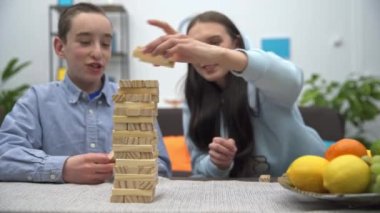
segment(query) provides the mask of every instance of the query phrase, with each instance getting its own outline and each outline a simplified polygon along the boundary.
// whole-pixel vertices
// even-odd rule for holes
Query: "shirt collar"
[[[74,84],[71,80],[68,75],[66,75],[63,81],[64,86],[67,88],[68,92],[68,99],[69,103],[77,103],[80,98],[81,98],[82,94],[86,94],[87,93],[83,91]],[[106,75],[102,75],[103,86],[100,92],[99,98],[104,97],[108,105],[111,106],[113,102],[112,97],[115,91],[114,91],[113,87],[109,86],[107,86],[111,83]]]

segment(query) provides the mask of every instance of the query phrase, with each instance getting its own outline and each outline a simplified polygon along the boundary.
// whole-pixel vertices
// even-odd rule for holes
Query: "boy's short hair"
[[[101,8],[93,4],[87,3],[79,3],[65,9],[60,15],[58,25],[58,37],[64,42],[66,42],[66,38],[67,34],[71,28],[71,21],[77,14],[82,13],[97,13],[103,15],[107,18],[105,11]]]

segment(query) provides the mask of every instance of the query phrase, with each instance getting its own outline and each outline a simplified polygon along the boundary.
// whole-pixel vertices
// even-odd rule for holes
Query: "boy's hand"
[[[69,157],[66,161],[64,165],[63,172],[63,179],[65,182],[81,184],[97,184],[105,182],[108,179],[112,177],[113,172],[114,160],[110,159],[107,154],[103,153],[90,153],[86,154],[83,154]]]

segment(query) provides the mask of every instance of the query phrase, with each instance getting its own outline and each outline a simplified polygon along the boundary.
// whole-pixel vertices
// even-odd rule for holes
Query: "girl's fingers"
[[[154,19],[150,19],[149,21],[148,19],[148,23],[153,26],[155,26],[162,29],[166,34],[175,34],[177,33],[176,30],[175,31],[173,27],[172,27],[166,22],[159,20]]]

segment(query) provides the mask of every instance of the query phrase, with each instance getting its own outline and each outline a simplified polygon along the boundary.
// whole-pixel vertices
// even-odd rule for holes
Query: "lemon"
[[[323,184],[326,189],[331,193],[339,194],[354,193],[361,193],[365,191],[369,185],[371,176],[370,169],[368,165],[365,161],[358,157],[354,155],[341,155],[328,163],[324,172],[323,177]]]
[[[316,192],[320,193],[327,192],[323,185],[323,172],[328,163],[328,162],[325,158],[318,156],[310,155],[307,155],[296,158],[291,164],[288,169],[286,173],[291,183],[297,188],[304,191]]]

